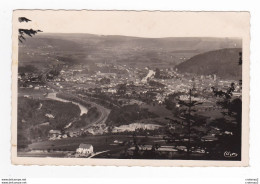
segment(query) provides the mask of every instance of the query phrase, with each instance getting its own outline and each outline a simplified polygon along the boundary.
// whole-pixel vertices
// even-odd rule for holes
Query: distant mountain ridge
[[[217,49],[237,47],[241,47],[242,43],[241,39],[235,38],[203,38],[197,37],[193,38],[191,37],[147,38],[111,35],[103,36],[105,35],[79,34],[57,34],[59,33],[51,34],[42,33],[36,35],[33,37],[28,37],[24,43],[19,43],[19,62],[28,64],[33,62],[44,63],[60,62],[75,63],[82,63],[109,62],[126,64],[130,64],[139,67],[139,66],[166,67],[172,67],[182,62],[186,59],[201,53]]]
[[[194,56],[188,60],[176,66],[177,70],[181,72],[192,73],[200,75],[211,75],[216,74],[218,77],[228,79],[242,79],[242,67],[239,63],[239,53],[243,51],[242,50],[241,48],[225,48],[227,49],[223,49],[212,51],[207,52]]]

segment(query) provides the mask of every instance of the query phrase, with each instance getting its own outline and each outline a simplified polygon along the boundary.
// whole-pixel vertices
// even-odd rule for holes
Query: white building
[[[90,144],[85,144],[81,143],[79,146],[79,148],[77,148],[76,153],[80,155],[85,155],[86,156],[92,154],[94,151],[93,146]]]

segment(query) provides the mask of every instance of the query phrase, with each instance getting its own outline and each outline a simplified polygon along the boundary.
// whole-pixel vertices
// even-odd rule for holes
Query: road
[[[51,88],[64,94],[73,98],[78,99],[83,102],[87,104],[89,104],[93,107],[96,107],[99,111],[101,114],[99,118],[90,124],[86,125],[88,126],[83,127],[83,129],[86,129],[93,125],[102,124],[104,124],[107,119],[109,114],[110,114],[110,110],[100,105],[90,101],[87,101],[73,94],[68,93],[61,90],[61,89],[50,82],[45,81],[46,85],[47,85]]]

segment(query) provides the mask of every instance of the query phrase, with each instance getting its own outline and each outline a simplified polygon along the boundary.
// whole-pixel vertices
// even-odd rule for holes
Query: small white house
[[[76,153],[82,155],[88,155],[92,154],[94,150],[92,145],[90,144],[85,144],[81,143],[79,146],[79,148],[77,148]]]

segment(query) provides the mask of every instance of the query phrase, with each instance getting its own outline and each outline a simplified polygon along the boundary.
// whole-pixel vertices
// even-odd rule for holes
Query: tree
[[[167,133],[167,137],[164,138],[169,140],[168,141],[173,143],[176,140],[178,140],[178,144],[181,145],[185,145],[187,148],[187,156],[190,157],[191,151],[191,143],[192,137],[195,142],[195,138],[196,139],[200,141],[200,138],[205,135],[204,133],[200,131],[195,128],[196,126],[200,126],[205,123],[205,122],[202,117],[200,117],[195,114],[196,110],[193,108],[203,103],[193,100],[192,99],[192,89],[190,89],[189,92],[189,97],[187,101],[181,100],[179,100],[179,104],[182,109],[178,119],[183,119],[181,120],[167,118],[166,119],[170,120],[170,121],[172,125],[176,125],[181,128],[177,129],[178,128],[170,128],[168,127]],[[197,137],[194,136],[196,135]],[[189,140],[187,141],[184,140]]]
[[[156,68],[155,74],[154,78],[160,78],[161,73],[160,75],[160,69],[158,68]]]
[[[24,41],[26,40],[25,35],[29,36],[31,37],[39,32],[43,32],[40,30],[28,29],[24,29],[20,28],[18,31],[18,39],[22,44],[24,39]],[[21,24],[21,22],[26,22],[26,23],[30,21],[31,21],[31,20],[25,17],[19,17],[18,20]]]
[[[118,85],[118,89],[117,93],[121,95],[124,95],[125,94],[127,89],[126,84],[120,84]]]
[[[216,97],[220,97],[222,99],[218,101],[217,100],[217,105],[221,106],[224,111],[223,110],[222,114],[227,115],[231,115],[232,112],[230,111],[231,109],[229,107],[231,103],[231,99],[233,95],[233,93],[235,89],[235,84],[233,83],[231,83],[230,87],[225,91],[219,90],[214,87],[211,87],[213,92]]]
[[[216,102],[218,106],[220,106],[222,109],[223,118],[220,120],[215,120],[212,124],[219,127],[221,130],[221,135],[219,135],[220,143],[224,151],[228,149],[237,153],[239,154],[238,159],[242,158],[241,157],[241,151],[242,117],[242,102],[241,97],[235,97],[234,98],[233,93],[235,90],[235,84],[231,83],[230,87],[225,91],[220,90],[216,89],[213,86],[213,94],[217,97],[219,97],[218,101]],[[238,65],[242,66],[242,52],[239,52],[239,58]],[[240,90],[242,89],[242,78],[239,82]]]
[[[242,58],[242,52],[239,52],[239,63],[238,63],[241,67],[242,65],[242,61],[243,63]],[[239,80],[240,90],[242,90],[242,79]]]
[[[216,97],[219,97],[219,100],[217,101],[217,105],[221,107],[223,116],[224,116],[222,121],[218,121],[212,122],[212,125],[218,126],[221,130],[221,132],[222,136],[219,136],[220,140],[220,144],[222,144],[222,147],[226,149],[232,149],[229,151],[234,151],[240,155],[241,156],[241,139],[242,111],[242,102],[240,98],[235,98],[233,97],[233,93],[235,88],[233,83],[232,82],[230,86],[226,91],[218,90],[214,88],[213,87],[213,92]],[[228,131],[230,135],[225,135]]]

